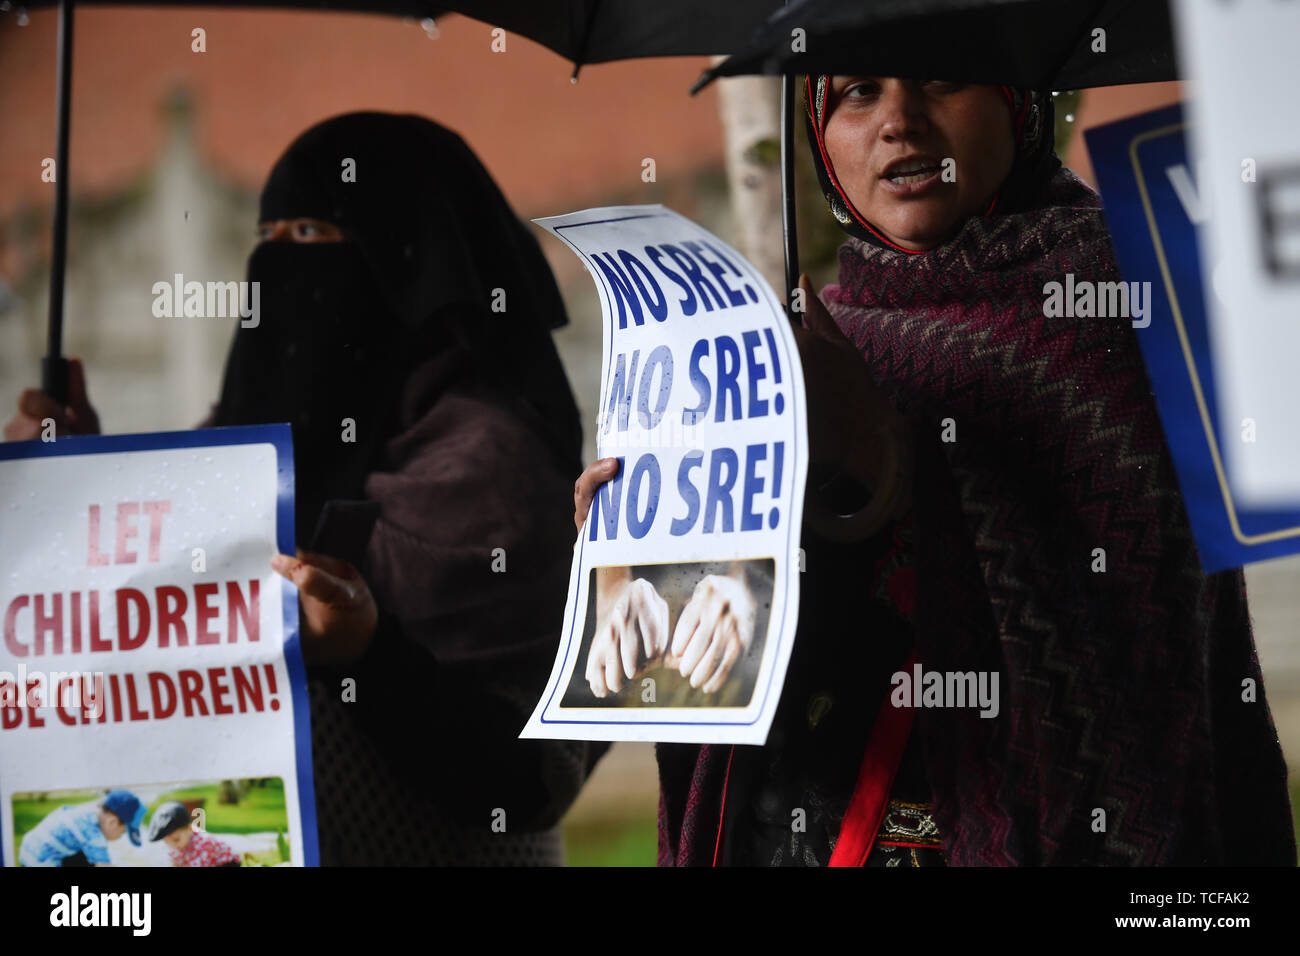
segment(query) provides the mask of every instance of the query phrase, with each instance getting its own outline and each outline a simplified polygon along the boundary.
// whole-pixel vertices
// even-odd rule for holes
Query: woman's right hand
[[[617,475],[619,466],[617,458],[604,458],[594,462],[585,469],[575,483],[574,499],[575,507],[574,519],[576,528],[580,532],[588,514],[592,502],[599,487]]]
[[[56,436],[100,434],[100,426],[98,416],[88,399],[82,361],[76,358],[68,358],[68,404],[64,406],[40,389],[30,388],[23,391],[18,398],[18,412],[4,427],[4,440],[13,441],[33,440],[42,437],[45,420],[53,420]]]

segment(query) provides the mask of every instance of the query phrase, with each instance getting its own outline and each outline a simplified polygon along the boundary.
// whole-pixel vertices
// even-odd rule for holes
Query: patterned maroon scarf
[[[1078,280],[1120,281],[1097,196],[1067,170],[1059,170],[1036,208],[1020,214],[970,219],[955,239],[926,255],[908,256],[851,240],[842,248],[840,281],[822,296],[890,399],[916,422],[926,457],[918,467],[918,651],[927,670],[1000,669],[1002,708],[997,719],[981,719],[975,710],[925,710],[919,713],[940,827],[951,864],[1106,864],[1295,863],[1295,848],[1281,751],[1263,692],[1240,571],[1203,575],[1133,328],[1127,319],[1048,319],[1043,314],[1043,286],[1072,272]],[[1255,702],[1242,702],[1242,682],[1249,677],[1260,690]],[[955,427],[955,442],[940,441],[945,418]]]
[[[1203,575],[1133,328],[1126,319],[1050,319],[1043,316],[1044,284],[1073,273],[1077,280],[1120,280],[1097,196],[1066,169],[1060,169],[1035,205],[1019,213],[969,219],[955,239],[923,255],[910,255],[851,238],[840,250],[840,281],[822,294],[837,323],[858,346],[885,395],[916,423],[917,649],[926,671],[999,671],[999,716],[982,719],[976,709],[924,709],[917,715],[945,854],[952,865],[1109,865],[1295,864],[1296,855],[1282,753],[1263,691],[1240,570]],[[729,748],[661,746],[660,863],[708,865],[713,859]],[[1245,680],[1253,680],[1257,698],[1242,701]],[[947,419],[957,440],[941,441]]]

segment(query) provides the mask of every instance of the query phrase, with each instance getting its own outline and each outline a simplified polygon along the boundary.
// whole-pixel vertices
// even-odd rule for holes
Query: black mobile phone
[[[325,503],[307,550],[347,561],[359,569],[380,511],[379,503],[369,500],[330,500]]]

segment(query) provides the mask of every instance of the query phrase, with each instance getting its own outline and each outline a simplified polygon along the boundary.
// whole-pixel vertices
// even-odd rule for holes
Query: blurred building
[[[560,214],[595,204],[661,202],[727,233],[727,207],[716,99],[712,90],[692,99],[686,91],[706,62],[700,59],[637,61],[584,68],[576,84],[567,61],[526,39],[509,35],[504,52],[493,52],[489,25],[457,16],[437,22],[352,14],[196,9],[80,8],[76,15],[69,182],[71,199],[65,352],[87,359],[90,391],[109,432],[187,428],[203,416],[214,399],[234,320],[153,318],[151,286],[178,273],[198,279],[241,279],[255,238],[257,196],[272,163],[299,132],[329,116],[362,108],[421,113],[462,133],[523,218]],[[45,347],[50,213],[54,186],[41,178],[42,160],[54,154],[56,12],[48,8],[19,18],[13,9],[0,15],[0,254],[0,382],[6,395],[35,380]],[[559,338],[590,424],[599,370],[599,307],[577,260],[559,244],[543,237],[575,321]],[[643,159],[655,160],[654,182],[642,181]],[[195,29],[203,29],[205,52],[193,51]]]

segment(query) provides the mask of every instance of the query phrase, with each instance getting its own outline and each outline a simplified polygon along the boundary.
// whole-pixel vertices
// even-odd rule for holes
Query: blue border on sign
[[[1279,508],[1246,508],[1236,505],[1227,479],[1222,448],[1233,431],[1223,431],[1218,409],[1198,232],[1170,184],[1159,174],[1165,169],[1190,162],[1185,139],[1186,125],[1180,103],[1084,131],[1103,199],[1104,211],[1118,262],[1126,280],[1152,280],[1151,325],[1136,332],[1204,572],[1213,573],[1300,552],[1300,510]]]
[[[538,718],[541,724],[657,726],[739,727],[752,726],[762,718],[777,668],[773,666],[769,670],[768,679],[754,719],[747,721],[629,720],[602,719],[598,720],[548,719],[546,715],[560,686],[560,681],[552,688]],[[590,257],[565,237],[560,235],[561,230],[637,219],[658,218],[681,219],[677,214],[665,210],[661,212],[644,213],[577,223],[569,223],[553,227],[554,232],[583,260],[589,271],[598,282],[604,303],[604,314],[612,320],[611,292],[601,270],[595,267]],[[562,680],[566,671],[570,650],[574,648],[574,631],[579,603],[575,595],[574,612],[567,629],[564,658],[559,672]],[[601,398],[602,406],[608,393],[613,334],[606,336],[605,379],[602,384]],[[792,514],[787,522],[787,541],[784,558],[788,598],[791,553],[790,538],[793,518]],[[789,599],[784,602],[773,656],[780,653],[780,636],[784,633],[790,605]],[[738,257],[758,289],[767,290],[766,283],[761,280],[748,261]],[[796,426],[791,442],[792,461],[798,457],[798,430]],[[580,568],[586,536],[580,533],[577,559]],[[792,416],[797,415],[792,388],[790,406]],[[689,220],[685,221],[712,238],[716,238]],[[583,588],[585,583],[579,580],[579,589]],[[791,356],[785,355],[786,362],[790,362]]]
[[[295,553],[294,502],[294,464],[291,430],[287,423],[198,429],[184,431],[114,435],[71,436],[50,442],[36,440],[0,444],[0,461],[63,456],[270,443],[276,450],[277,468],[276,544],[281,553]],[[304,866],[319,866],[319,856],[312,759],[310,715],[305,666],[301,654],[297,590],[293,584],[277,574],[281,582],[284,636],[283,652],[289,677],[293,714],[299,810]],[[0,845],[0,862],[4,856]]]

